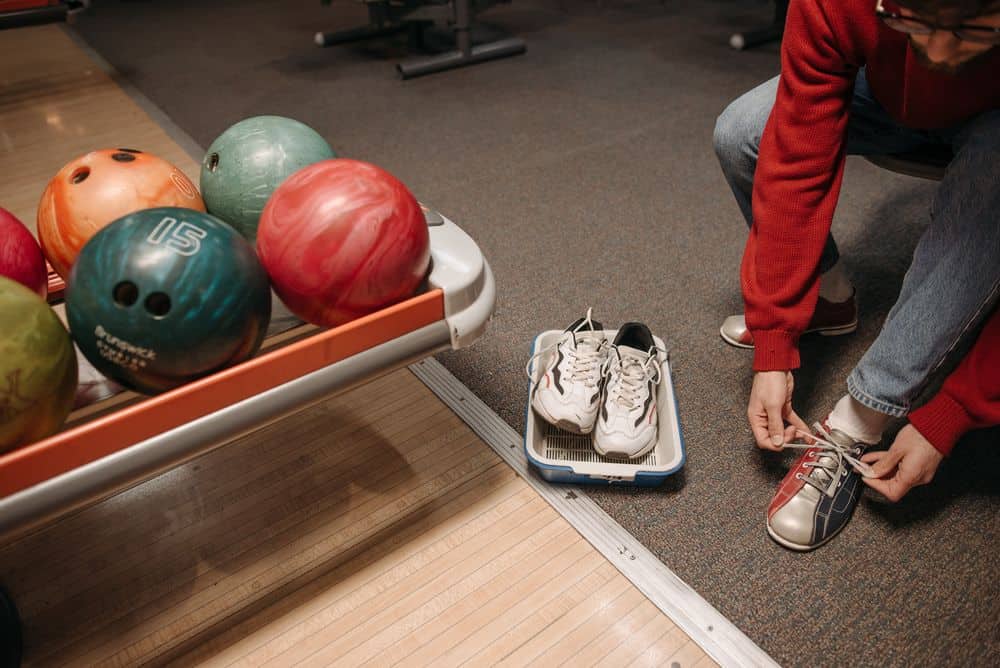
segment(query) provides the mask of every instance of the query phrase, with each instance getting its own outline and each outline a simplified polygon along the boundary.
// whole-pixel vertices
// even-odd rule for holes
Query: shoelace
[[[588,308],[584,321],[570,332],[570,338],[563,337],[535,353],[528,361],[525,368],[527,376],[532,380],[532,369],[534,360],[571,341],[572,345],[566,346],[566,357],[569,362],[569,377],[576,382],[582,382],[587,387],[596,387],[600,376],[595,373],[602,361],[607,343],[606,338],[598,341],[588,338],[577,338],[576,333],[584,330],[593,332],[592,308]]]
[[[814,440],[815,444],[801,443],[786,443],[785,448],[806,449],[818,448],[821,452],[817,453],[814,461],[805,462],[804,466],[812,468],[814,472],[803,478],[804,481],[828,496],[833,496],[840,478],[847,473],[846,464],[850,464],[857,472],[866,477],[873,477],[874,473],[870,465],[854,457],[854,448],[837,444],[827,430],[819,423],[813,423],[815,433],[811,434],[800,429],[795,430],[797,435]],[[827,479],[814,475],[821,472],[825,475]]]
[[[609,357],[603,370],[603,375],[612,371],[618,371],[617,382],[608,389],[610,400],[627,410],[633,409],[638,402],[647,382],[652,380],[654,384],[659,385],[661,373],[657,355],[658,348],[653,347],[648,350],[645,362],[640,362],[637,358],[627,357],[623,359],[616,349],[614,357]]]

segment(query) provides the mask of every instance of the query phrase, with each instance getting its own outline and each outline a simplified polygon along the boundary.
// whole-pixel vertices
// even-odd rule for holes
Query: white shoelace
[[[528,361],[525,368],[527,376],[532,380],[532,369],[534,360],[565,344],[565,354],[569,364],[569,376],[572,381],[583,383],[585,387],[596,387],[599,380],[599,374],[595,373],[600,367],[607,343],[606,338],[596,341],[590,338],[577,338],[576,333],[586,330],[588,332],[593,331],[592,308],[588,308],[585,320],[570,332],[570,338],[563,337],[535,353]]]
[[[811,473],[803,480],[828,496],[833,494],[841,477],[847,473],[846,463],[850,464],[857,472],[866,477],[874,477],[874,473],[870,465],[853,456],[853,448],[846,446],[842,446],[834,442],[829,432],[819,423],[814,423],[815,433],[811,434],[800,429],[795,430],[797,435],[813,440],[814,444],[802,443],[786,443],[784,447],[796,449],[807,449],[817,448],[822,452],[816,453],[815,461],[806,462],[805,466],[813,468],[815,472],[822,472],[826,474],[827,479],[817,478]],[[825,462],[819,461],[823,458],[827,458]]]
[[[655,386],[659,384],[661,372],[657,354],[658,348],[652,347],[647,353],[647,358],[644,363],[633,357],[627,357],[623,359],[617,351],[613,357],[609,357],[604,372],[613,371],[618,372],[618,382],[609,388],[609,399],[627,410],[632,410],[637,404],[646,388],[646,383],[652,380]]]

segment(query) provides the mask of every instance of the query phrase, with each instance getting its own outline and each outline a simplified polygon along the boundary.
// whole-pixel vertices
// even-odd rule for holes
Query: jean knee
[[[732,164],[746,153],[747,146],[752,144],[753,138],[745,121],[745,117],[740,112],[738,104],[741,100],[737,100],[732,103],[717,117],[713,133],[713,144],[715,152],[721,164],[725,167]]]
[[[744,94],[729,104],[717,118],[713,134],[713,143],[716,154],[724,171],[728,173],[748,167],[752,170],[756,163],[759,146],[765,125],[773,107],[777,83],[777,79],[773,79]]]

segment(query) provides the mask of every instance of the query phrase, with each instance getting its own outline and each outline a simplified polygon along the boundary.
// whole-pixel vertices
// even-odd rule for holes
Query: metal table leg
[[[407,25],[390,21],[386,6],[382,3],[367,3],[369,18],[369,24],[364,27],[334,32],[317,32],[314,37],[314,41],[318,46],[325,47],[373,38],[389,36],[407,30]]]
[[[519,38],[511,38],[471,47],[467,52],[457,50],[425,58],[416,58],[397,64],[397,71],[401,78],[406,79],[496,59],[525,53],[526,49],[524,41]]]
[[[410,59],[396,65],[401,78],[406,79],[505,57],[522,54],[527,50],[524,41],[518,38],[509,38],[475,46],[471,43],[471,34],[472,14],[469,0],[456,0],[454,33],[456,41],[456,50],[434,56]]]
[[[783,33],[789,0],[775,0],[775,14],[772,24],[764,28],[744,33],[738,33],[731,36],[729,42],[731,47],[738,50],[743,50],[781,39]]]

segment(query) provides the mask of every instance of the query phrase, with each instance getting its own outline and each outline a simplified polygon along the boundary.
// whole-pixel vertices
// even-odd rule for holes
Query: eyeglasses
[[[983,44],[1000,45],[1000,28],[965,24],[947,26],[926,21],[922,19],[910,16],[905,16],[897,12],[886,11],[883,5],[883,0],[877,0],[875,13],[889,28],[909,34],[926,35],[938,31],[950,31],[956,38],[966,41]]]

